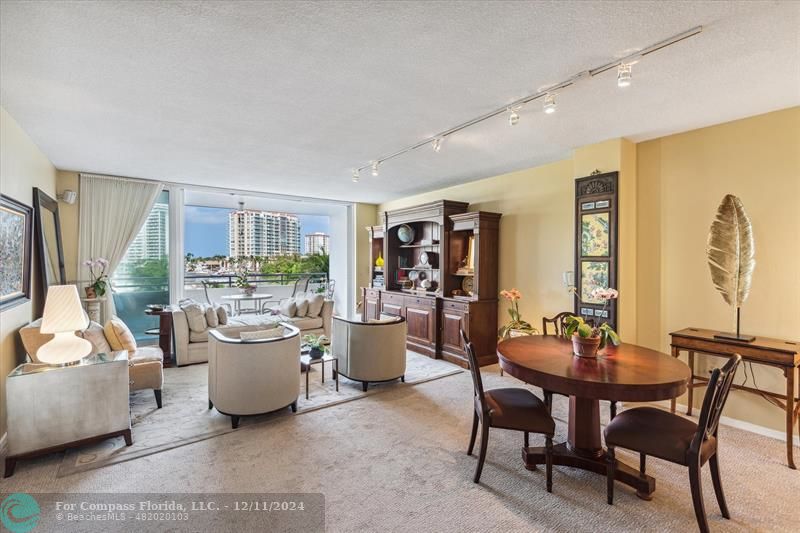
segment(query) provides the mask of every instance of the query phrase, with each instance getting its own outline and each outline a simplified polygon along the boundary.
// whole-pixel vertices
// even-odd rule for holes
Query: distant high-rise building
[[[134,240],[129,247],[124,261],[128,265],[145,260],[161,260],[169,255],[168,242],[168,216],[169,208],[167,203],[156,203],[149,214],[143,226]]]
[[[315,232],[310,234],[305,234],[305,254],[329,254],[329,235],[321,232]]]
[[[297,215],[247,209],[240,209],[229,213],[229,256],[233,258],[250,256],[269,257],[300,254],[300,223]]]

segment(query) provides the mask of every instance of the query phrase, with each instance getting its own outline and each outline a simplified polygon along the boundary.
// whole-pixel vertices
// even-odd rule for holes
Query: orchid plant
[[[538,333],[538,330],[526,321],[522,320],[519,308],[519,301],[522,297],[521,291],[513,287],[511,290],[504,290],[500,292],[500,296],[511,302],[508,311],[511,321],[503,326],[498,331],[498,336],[502,339],[510,337],[512,329],[518,331],[528,334]]]
[[[565,334],[570,338],[574,333],[583,338],[600,338],[600,342],[599,349],[603,349],[610,343],[616,346],[621,342],[620,337],[606,321],[598,326],[590,326],[582,317],[576,316],[570,316],[565,319],[566,329]],[[607,308],[611,300],[618,298],[619,292],[612,288],[594,288],[591,293],[593,300],[603,300],[603,312]],[[578,296],[576,291],[573,289],[577,299],[582,302]]]
[[[89,287],[93,288],[97,296],[101,297],[105,295],[109,283],[109,279],[106,272],[110,264],[108,260],[102,257],[95,259],[91,258],[84,261],[82,265],[88,269],[91,277],[91,283]]]

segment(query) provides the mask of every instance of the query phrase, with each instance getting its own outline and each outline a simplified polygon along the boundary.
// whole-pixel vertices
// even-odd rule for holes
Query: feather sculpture
[[[736,309],[737,319],[737,339],[739,336],[739,309],[748,297],[751,285],[752,274],[755,266],[754,253],[754,242],[751,223],[739,198],[729,194],[723,198],[710,229],[707,247],[708,262],[713,284],[723,297],[724,301]]]

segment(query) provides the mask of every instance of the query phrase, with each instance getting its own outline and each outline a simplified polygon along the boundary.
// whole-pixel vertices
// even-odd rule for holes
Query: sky
[[[208,257],[216,255],[228,256],[228,214],[231,209],[194,206],[186,205],[185,210],[185,253],[191,253],[197,257]],[[321,232],[329,234],[329,216],[298,215],[301,227],[301,237],[300,241],[301,253],[305,253],[305,235],[314,232]]]

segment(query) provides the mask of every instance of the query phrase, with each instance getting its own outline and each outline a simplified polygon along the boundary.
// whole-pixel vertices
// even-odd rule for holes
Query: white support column
[[[185,265],[184,244],[184,188],[173,185],[168,187],[169,193],[169,233],[168,238],[169,260],[169,279],[170,303],[175,304],[183,298]]]

